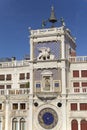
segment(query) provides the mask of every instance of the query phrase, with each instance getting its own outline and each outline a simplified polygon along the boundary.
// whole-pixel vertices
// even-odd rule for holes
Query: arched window
[[[77,120],[72,120],[71,125],[71,130],[78,130],[78,124]]]
[[[18,122],[16,118],[15,117],[12,121],[12,130],[18,130]]]
[[[85,120],[81,120],[80,124],[81,128],[81,130],[87,130],[87,121]]]
[[[22,118],[20,120],[20,130],[25,130],[25,120],[26,119]]]

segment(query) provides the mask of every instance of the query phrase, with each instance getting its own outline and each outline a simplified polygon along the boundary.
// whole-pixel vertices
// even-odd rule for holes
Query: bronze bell
[[[53,23],[57,22],[57,20],[55,16],[54,7],[52,5],[51,10],[51,15],[49,19],[49,22]]]

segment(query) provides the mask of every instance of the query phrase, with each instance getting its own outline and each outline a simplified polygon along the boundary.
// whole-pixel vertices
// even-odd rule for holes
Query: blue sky
[[[0,57],[10,57],[14,56],[18,58],[16,59],[23,59],[23,58],[25,54],[29,54],[29,40],[28,35],[29,37],[28,27],[30,27],[33,29],[40,29],[42,20],[47,19],[50,17],[51,6],[54,5],[56,16],[59,20],[62,16],[64,18],[66,25],[71,31],[74,37],[76,37],[77,49],[77,55],[84,56],[86,56],[87,54],[87,0],[0,0]]]

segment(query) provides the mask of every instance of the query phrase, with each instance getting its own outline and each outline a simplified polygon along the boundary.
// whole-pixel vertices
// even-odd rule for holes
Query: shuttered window
[[[5,75],[0,75],[0,81],[6,80],[5,79]]]
[[[87,77],[87,70],[82,70],[81,73],[81,77]]]
[[[87,87],[87,82],[82,82],[82,87]]]
[[[87,110],[87,103],[80,103],[80,110]]]
[[[71,130],[78,130],[78,124],[77,120],[72,120],[71,125]]]
[[[73,77],[79,77],[79,70],[73,70]]]
[[[77,110],[77,103],[71,103],[71,109],[72,111],[75,110],[73,111]]]
[[[81,130],[87,130],[87,121],[85,120],[81,120],[80,125],[81,123]]]

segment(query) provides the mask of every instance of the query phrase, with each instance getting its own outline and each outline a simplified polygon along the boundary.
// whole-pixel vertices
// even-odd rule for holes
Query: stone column
[[[81,127],[80,123],[81,119],[77,119],[78,123],[78,130],[82,130],[79,128]]]
[[[9,102],[8,97],[6,97],[5,106],[6,104],[5,113],[5,130],[9,130]]]

